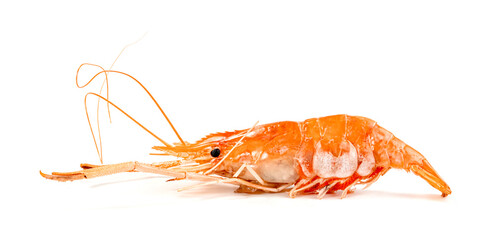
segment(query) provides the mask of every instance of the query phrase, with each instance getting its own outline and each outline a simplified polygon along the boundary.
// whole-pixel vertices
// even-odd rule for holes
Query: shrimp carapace
[[[45,178],[62,181],[82,179],[122,172],[135,171],[148,172],[166,175],[178,179],[195,179],[207,181],[201,185],[215,183],[227,183],[239,185],[239,192],[273,192],[288,191],[291,197],[301,194],[316,194],[321,199],[326,193],[342,190],[342,197],[346,196],[354,186],[361,184],[371,185],[391,168],[411,171],[425,180],[445,196],[452,194],[449,187],[421,154],[370,119],[363,117],[344,115],[336,115],[319,118],[313,118],[301,122],[287,121],[261,125],[252,128],[237,131],[211,134],[192,144],[183,142],[168,146],[156,146],[152,148],[161,152],[157,155],[175,156],[178,160],[147,164],[136,162],[108,165],[81,165],[85,168],[77,172],[42,174]]]

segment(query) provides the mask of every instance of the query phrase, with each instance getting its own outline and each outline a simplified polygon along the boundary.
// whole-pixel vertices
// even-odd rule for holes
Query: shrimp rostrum
[[[308,119],[302,122],[286,121],[254,126],[248,129],[211,134],[193,143],[180,142],[172,145],[163,141],[164,145],[152,147],[160,155],[175,156],[176,160],[153,163],[129,162],[104,165],[81,164],[82,170],[71,172],[54,172],[50,174],[40,173],[44,178],[61,181],[70,181],[98,177],[123,172],[145,172],[166,175],[177,180],[190,179],[204,182],[183,189],[218,183],[224,183],[238,185],[237,192],[255,193],[287,191],[292,198],[299,194],[316,194],[320,199],[326,194],[341,190],[341,198],[345,197],[357,185],[364,184],[368,186],[376,181],[391,168],[402,169],[417,175],[442,193],[444,197],[452,193],[450,188],[429,163],[424,156],[370,119],[364,117],[344,115],[334,115],[325,117]],[[108,102],[106,98],[96,95]]]

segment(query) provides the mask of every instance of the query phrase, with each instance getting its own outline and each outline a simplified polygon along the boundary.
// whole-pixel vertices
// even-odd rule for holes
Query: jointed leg
[[[250,165],[246,165],[247,170],[251,173],[258,182],[262,185],[266,185],[266,183],[264,181],[255,171]]]
[[[309,180],[300,180],[290,192],[289,195],[292,198],[294,198],[298,192],[301,192],[306,190],[312,187],[325,181],[325,179],[317,177],[315,177]],[[306,184],[305,186],[303,185]]]
[[[179,189],[179,191],[188,190],[197,187],[202,186],[219,183],[229,183],[237,185],[249,187],[249,188],[261,190],[267,192],[279,192],[283,190],[292,185],[291,183],[282,185],[277,187],[272,186],[272,184],[268,184],[264,181],[260,177],[250,165],[243,164],[231,178],[217,177],[219,179],[212,181],[202,183]],[[255,177],[259,184],[254,183],[238,178],[237,178],[245,168]],[[211,176],[209,175],[202,175],[205,176]]]
[[[349,192],[353,192],[353,190],[351,190],[354,185],[355,187],[355,185],[358,181],[358,179],[355,180],[348,185],[343,191],[340,197],[342,199],[346,197]]]
[[[208,182],[183,189],[183,190],[198,186],[224,182],[236,185],[243,185],[268,192],[280,192],[293,184],[286,184],[276,187],[259,185],[248,181],[237,178],[226,178],[195,173],[177,172],[177,171],[159,167],[159,164],[149,164],[137,162],[126,162],[123,163],[103,165],[81,164],[83,170],[72,172],[54,172],[51,174],[47,174],[40,172],[41,175],[47,179],[61,181],[69,181],[86,179],[126,172],[142,172],[158,174],[176,178],[179,179],[186,179],[204,181]]]
[[[342,193],[341,196],[342,199],[346,197],[349,192],[352,192],[352,188],[357,184],[361,184],[366,183],[366,186],[363,188],[365,189],[378,180],[380,176],[384,175],[389,169],[390,168],[377,168],[374,173],[367,177],[367,179],[362,179],[362,177],[357,177],[349,179],[348,181],[343,183],[344,184],[344,188]]]
[[[233,178],[237,178],[241,173],[244,169],[246,165],[246,163],[242,164],[241,166],[233,176]]]
[[[276,187],[271,187],[250,182],[242,179],[236,178],[223,178],[217,177],[221,179],[219,179],[212,181],[202,183],[178,189],[178,191],[190,190],[190,189],[198,187],[203,186],[220,183],[228,183],[238,185],[242,185],[255,189],[261,190],[267,192],[280,192],[293,184],[290,183],[284,184],[280,186]]]
[[[203,164],[187,166],[178,166],[170,167],[169,169],[174,171],[183,172],[194,172],[194,173],[206,170],[211,168],[213,164],[209,163],[205,163]]]
[[[60,181],[69,181],[85,179],[98,177],[103,176],[110,175],[123,172],[145,172],[159,174],[178,178],[185,177],[185,173],[173,171],[148,164],[137,162],[127,162],[123,163],[103,165],[81,164],[81,168],[83,168],[83,170],[72,172],[54,172],[50,175],[51,174],[45,174],[40,171],[40,174],[44,177],[48,179]]]
[[[366,189],[367,188],[375,182],[390,169],[388,168],[380,168],[380,169],[376,171],[370,176],[366,179],[359,182],[361,184],[365,183],[367,185],[362,189]]]
[[[325,195],[331,188],[337,184],[337,181],[334,181],[329,184],[325,186],[321,189],[319,190],[317,198],[320,199],[322,199]]]

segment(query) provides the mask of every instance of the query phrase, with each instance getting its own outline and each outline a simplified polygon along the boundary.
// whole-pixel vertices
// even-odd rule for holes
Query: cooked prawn
[[[422,178],[442,193],[443,198],[451,193],[450,188],[431,166],[424,156],[370,119],[358,116],[338,115],[307,119],[301,122],[286,121],[260,125],[255,124],[252,128],[228,132],[210,134],[194,143],[186,143],[182,139],[150,92],[136,79],[125,73],[112,70],[103,70],[91,79],[100,74],[117,73],[126,75],[138,83],[150,96],[172,127],[181,143],[169,144],[153,133],[108,99],[98,94],[89,93],[86,98],[91,95],[103,100],[120,111],[160,141],[163,145],[152,147],[157,151],[154,155],[175,156],[177,160],[160,162],[151,164],[136,162],[103,165],[81,164],[82,170],[71,172],[55,172],[51,174],[39,173],[45,178],[60,181],[70,181],[98,177],[123,172],[144,172],[165,175],[177,180],[188,179],[199,180],[205,182],[181,190],[208,184],[223,183],[239,185],[237,192],[276,192],[287,191],[290,197],[294,197],[298,194],[315,194],[321,199],[325,194],[342,190],[341,197],[345,197],[357,185],[364,184],[368,186],[375,182],[391,168],[410,171]],[[98,150],[98,145],[91,127],[95,143]],[[97,154],[102,158],[100,150]]]

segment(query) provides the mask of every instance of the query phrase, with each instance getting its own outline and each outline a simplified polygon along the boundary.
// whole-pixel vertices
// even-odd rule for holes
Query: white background
[[[34,237],[42,239],[186,239],[193,237],[208,239],[288,239],[293,238],[316,239],[365,238],[393,239],[456,238],[492,238],[492,208],[493,126],[494,7],[491,1],[262,1],[180,1],[130,4],[121,2],[85,1],[74,3],[48,1],[0,3],[1,153],[1,234],[9,238]],[[446,198],[415,175],[393,169],[367,190],[354,193],[341,201],[338,194],[328,195],[322,201],[307,195],[290,200],[286,193],[257,195],[235,194],[233,186],[217,185],[181,192],[175,190],[195,182],[165,182],[166,178],[146,174],[130,173],[70,183],[48,181],[39,176],[38,171],[76,171],[80,162],[99,163],[85,116],[83,98],[88,91],[97,91],[102,79],[82,90],[75,87],[75,73],[80,63],[89,62],[108,68],[124,46],[146,34],[142,40],[125,51],[113,68],[132,74],[151,90],[186,141],[194,141],[211,132],[248,128],[258,120],[263,123],[287,120],[297,120],[343,113],[369,117],[424,154],[452,188],[453,194]],[[111,126],[103,107],[101,113],[105,163],[132,161],[154,162],[163,158],[147,155],[158,141],[113,109]],[[128,79],[117,75],[110,75],[110,98],[170,143],[177,141],[155,107],[139,87]],[[89,110],[95,116],[95,99],[89,99]],[[82,74],[86,79],[97,70],[89,69]]]

